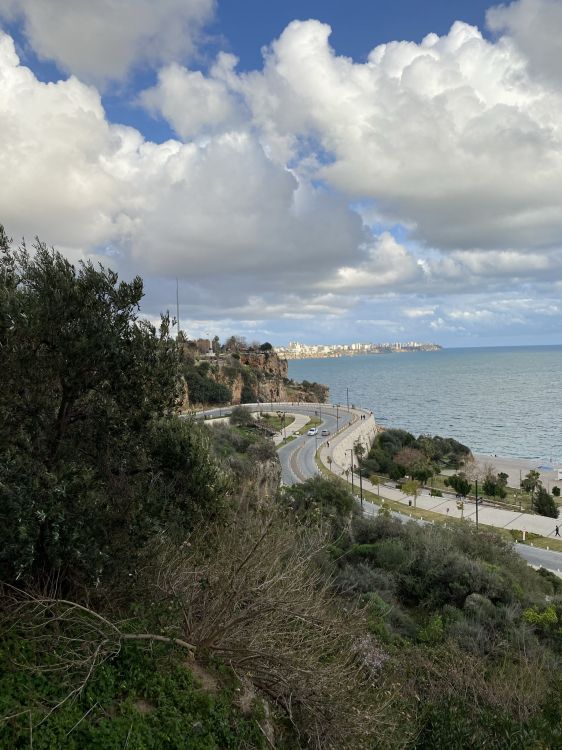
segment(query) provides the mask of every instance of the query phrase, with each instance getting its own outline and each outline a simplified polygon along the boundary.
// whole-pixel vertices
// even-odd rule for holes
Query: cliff
[[[328,388],[320,384],[304,382],[296,383],[288,378],[288,362],[273,351],[242,350],[212,358],[200,359],[191,366],[187,378],[187,399],[190,406],[217,403],[227,403],[235,404],[257,402],[283,402],[287,401],[326,402],[328,395]]]

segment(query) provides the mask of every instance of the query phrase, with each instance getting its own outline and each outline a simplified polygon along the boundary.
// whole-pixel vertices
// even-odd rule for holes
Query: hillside
[[[453,529],[401,524],[382,513],[375,520],[361,517],[345,483],[317,478],[293,487],[281,489],[278,455],[263,429],[244,408],[233,409],[230,424],[205,425],[177,416],[185,384],[185,354],[172,336],[166,315],[159,331],[137,317],[143,281],[119,282],[114,273],[88,264],[75,268],[59,254],[38,243],[33,254],[12,249],[0,231],[0,368],[4,381],[0,405],[0,747],[51,750],[175,748],[189,750],[312,749],[321,750],[561,749],[562,743],[562,593],[559,579],[526,566],[500,538],[462,524]],[[276,376],[275,358],[258,360]],[[251,367],[240,350],[240,367]]]
[[[239,346],[230,349],[225,345],[218,344],[216,355],[200,355],[193,346],[183,345],[180,349],[186,386],[185,393],[185,407],[225,404],[235,404],[259,402],[268,403],[293,401],[298,402],[326,402],[328,397],[328,388],[320,384],[307,382],[297,383],[288,378],[288,364],[267,344],[261,346],[270,347],[264,349],[257,345],[251,348]]]

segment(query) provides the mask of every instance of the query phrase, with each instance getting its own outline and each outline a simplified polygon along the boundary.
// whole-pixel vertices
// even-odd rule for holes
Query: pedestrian
[[[561,537],[560,536],[559,527],[557,524],[555,527],[555,536]]]
[[[447,507],[446,509],[447,515],[449,512],[449,507]]]
[[[329,441],[327,441],[327,442],[327,446],[329,449],[330,445]]]

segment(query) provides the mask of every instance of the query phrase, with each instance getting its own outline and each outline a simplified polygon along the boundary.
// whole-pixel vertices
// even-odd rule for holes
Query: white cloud
[[[562,232],[562,208],[558,197],[562,192],[562,97],[529,76],[525,57],[507,37],[494,43],[484,40],[477,29],[457,21],[445,37],[430,35],[420,44],[395,42],[375,48],[364,65],[335,55],[328,43],[330,27],[317,21],[293,22],[271,46],[262,72],[240,76],[230,85],[243,94],[273,155],[281,160],[310,153],[302,145],[316,142],[331,158],[316,174],[337,188],[359,198],[369,197],[375,201],[380,219],[410,224],[421,242],[442,249],[474,248],[493,249],[534,247],[558,242]]]
[[[411,253],[404,247],[397,242],[391,234],[385,232],[374,240],[368,248],[368,258],[360,264],[339,268],[335,277],[324,283],[339,291],[346,290],[368,293],[390,288],[399,288],[407,284],[423,283],[424,277],[423,269]]]
[[[349,209],[344,199],[296,178],[290,171],[270,160],[253,134],[242,131],[224,132],[194,144],[171,140],[160,145],[146,141],[137,130],[108,123],[97,91],[74,78],[49,84],[40,83],[29,69],[19,64],[11,38],[0,33],[0,165],[6,178],[0,184],[1,219],[12,236],[40,234],[41,238],[63,248],[83,248],[84,252],[110,255],[108,262],[125,270],[160,276],[178,276],[200,286],[199,305],[240,307],[257,289],[273,298],[291,289],[297,294],[307,293],[319,280],[332,274],[344,264],[361,261],[366,234],[360,217]]]
[[[216,0],[108,0],[24,0],[0,0],[0,13],[6,18],[23,17],[26,35],[35,52],[42,58],[55,61],[63,70],[97,83],[125,77],[133,66],[140,63],[158,64],[180,59],[193,54],[202,25],[212,17]]]
[[[503,32],[513,39],[528,59],[533,72],[544,77],[547,82],[562,85],[562,73],[560,63],[562,56],[562,3],[558,0],[519,0],[508,4],[500,5],[487,10],[487,25],[494,31]]]
[[[199,71],[190,71],[176,64],[172,64],[159,72],[158,85],[142,93],[141,100],[148,111],[160,113],[183,139],[188,139],[205,133],[230,129],[241,123],[243,118],[240,105],[230,91],[224,81],[213,75],[206,77]],[[233,69],[237,60],[230,55],[222,54],[215,69]]]

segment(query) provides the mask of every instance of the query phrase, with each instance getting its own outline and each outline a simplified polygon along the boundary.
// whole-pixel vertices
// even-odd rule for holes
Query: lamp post
[[[339,404],[336,404],[336,432],[338,432],[339,428]]]
[[[350,388],[346,387],[346,393],[347,409],[348,413],[350,411],[349,404],[349,389]]]

